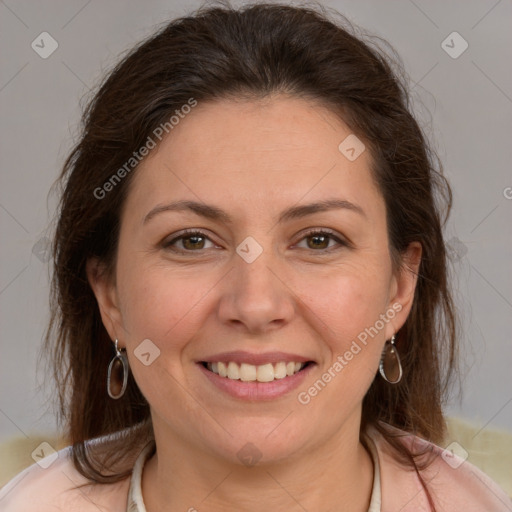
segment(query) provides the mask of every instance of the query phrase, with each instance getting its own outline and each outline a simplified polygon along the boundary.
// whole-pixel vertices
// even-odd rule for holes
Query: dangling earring
[[[381,375],[388,383],[396,384],[402,379],[402,368],[398,352],[394,343],[395,341],[395,335],[393,335],[389,342],[387,340],[382,354],[379,366],[379,371]]]
[[[126,389],[129,369],[128,362],[125,354],[120,350],[125,351],[125,349],[118,350],[118,338],[115,341],[115,346],[116,354],[110,362],[107,375],[107,391],[109,396],[114,399],[118,399],[122,397]],[[112,373],[114,373],[114,382],[112,382]],[[119,375],[122,371],[122,377]],[[113,393],[112,387],[115,388]]]

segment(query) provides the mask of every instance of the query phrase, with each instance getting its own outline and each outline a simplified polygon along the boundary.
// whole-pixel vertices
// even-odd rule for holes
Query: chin
[[[280,429],[278,426],[282,419],[278,420],[274,418],[266,418],[260,422],[250,419],[243,424],[230,428],[229,425],[225,425],[226,430],[233,433],[233,437],[223,435],[223,442],[217,443],[212,448],[217,454],[228,459],[230,463],[239,464],[249,467],[280,463],[284,461],[289,461],[291,457],[304,447],[307,441],[307,437],[305,432],[300,433],[289,425]],[[255,422],[260,424],[255,426]]]

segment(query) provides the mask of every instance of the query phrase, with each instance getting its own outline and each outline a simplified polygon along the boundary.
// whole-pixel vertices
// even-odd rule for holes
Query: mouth
[[[273,363],[268,363],[260,365],[256,365],[245,363],[239,364],[233,361],[226,362],[220,361],[201,361],[200,363],[206,370],[219,376],[219,377],[236,381],[249,382],[267,383],[291,377],[303,371],[307,368],[315,363],[312,361],[301,362],[297,361],[281,361]]]
[[[270,401],[290,396],[292,392],[304,384],[305,380],[318,364],[313,361],[279,361],[272,363],[267,361],[259,365],[227,360],[223,361],[197,361],[196,366],[204,376],[207,396],[214,390],[220,391],[223,395],[247,402]]]

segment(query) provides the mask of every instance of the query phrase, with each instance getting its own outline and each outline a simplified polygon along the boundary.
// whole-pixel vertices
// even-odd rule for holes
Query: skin
[[[388,244],[385,203],[370,174],[371,156],[366,150],[352,163],[337,148],[352,131],[329,110],[311,101],[279,95],[265,100],[227,100],[198,104],[138,168],[123,208],[115,280],[101,273],[101,263],[91,260],[88,265],[89,281],[95,293],[106,329],[127,350],[131,371],[151,407],[157,451],[144,468],[141,487],[148,512],[199,509],[213,512],[228,510],[339,510],[366,511],[369,505],[373,479],[373,462],[359,441],[362,400],[376,375],[384,344],[404,323],[411,308],[422,246],[413,242],[403,256],[404,270],[393,271]],[[303,385],[279,399],[256,403],[231,397],[214,387],[193,362],[230,349],[259,353],[277,350],[301,354],[318,363]],[[360,333],[397,302],[403,307],[307,406],[298,403],[297,393],[306,390],[345,352]],[[218,205],[233,217],[232,225],[188,212],[166,211],[143,224],[144,217],[153,207],[182,198]],[[336,209],[277,224],[275,219],[285,208],[330,198],[341,198],[362,207],[364,216],[348,209]],[[236,253],[236,247],[250,235],[264,250],[250,265]],[[133,353],[143,339],[149,339],[160,349],[160,356],[147,367]],[[247,442],[255,444],[262,456],[257,466],[245,467],[236,454]],[[186,228],[200,229],[209,238],[178,240],[173,247],[189,252],[182,255],[161,246],[175,238]],[[330,229],[350,246],[340,245],[333,237],[324,241],[302,235],[309,228]]]

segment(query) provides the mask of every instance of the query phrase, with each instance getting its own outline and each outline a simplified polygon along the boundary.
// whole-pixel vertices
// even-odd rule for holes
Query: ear
[[[391,289],[389,307],[394,310],[396,314],[387,325],[386,334],[386,339],[388,339],[400,329],[404,324],[410,312],[413,303],[422,253],[422,247],[420,242],[411,242],[405,252],[401,254],[402,265],[393,276],[391,282]]]
[[[99,308],[103,324],[112,340],[118,338],[117,334],[123,331],[122,316],[119,307],[119,303],[114,279],[107,274],[105,265],[96,258],[89,258],[86,264],[86,272],[89,283],[95,295]]]

